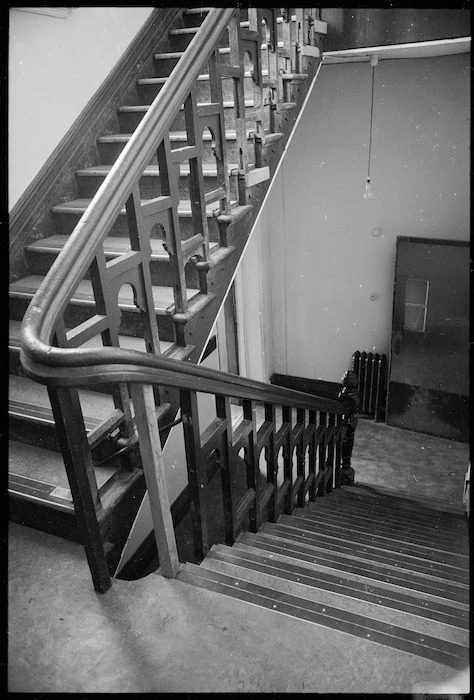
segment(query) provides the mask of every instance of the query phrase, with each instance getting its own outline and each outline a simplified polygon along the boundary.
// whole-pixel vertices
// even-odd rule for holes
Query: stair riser
[[[90,199],[94,196],[105,179],[105,175],[81,175],[77,177],[79,197]],[[151,199],[161,195],[161,180],[159,176],[146,175],[141,178],[139,182],[140,195],[142,199]],[[189,200],[189,176],[183,175],[178,178],[179,192],[179,198],[182,200]],[[218,186],[217,176],[204,176],[204,191],[209,192],[215,190]]]
[[[64,317],[66,327],[72,328],[89,319],[93,314],[93,307],[76,304],[70,304],[66,310]],[[142,330],[138,313],[123,309],[121,319],[120,334],[141,337]],[[175,339],[173,319],[169,316],[156,315],[160,338],[162,341],[174,342]],[[12,320],[21,320],[31,300],[32,299],[14,298],[10,300],[10,316]]]
[[[69,213],[57,212],[53,212],[56,233],[60,235],[70,235],[78,224],[83,212],[73,212]],[[129,235],[127,219],[125,214],[120,214],[114,223],[110,232],[110,237],[128,237]],[[190,216],[180,216],[180,228],[182,241],[190,238],[194,233],[192,226],[192,220]],[[210,240],[216,242],[219,240],[219,229],[217,219],[212,216],[208,216],[207,219]]]
[[[121,142],[103,142],[99,140],[98,145],[101,162],[105,165],[113,165],[117,159],[127,143]],[[209,163],[215,165],[216,161],[215,157],[212,151],[212,144],[211,140],[205,140],[203,143],[202,159],[204,163]],[[232,163],[238,162],[238,150],[235,139],[227,142],[227,162]],[[173,140],[171,143],[171,149],[178,149],[187,145],[186,141],[183,139],[181,140]],[[252,151],[251,147],[254,140],[249,138],[249,160],[253,163]],[[156,164],[156,157],[150,161],[150,164]]]
[[[206,10],[201,12],[184,12],[182,17],[185,27],[196,27],[201,26],[208,13]]]
[[[28,251],[26,256],[31,274],[40,275],[46,275],[58,255],[54,253],[44,252]],[[152,284],[159,286],[173,286],[174,280],[173,271],[171,266],[169,260],[151,261],[150,266],[150,271]],[[189,288],[198,288],[199,284],[199,278],[194,264],[191,262],[185,267],[186,277],[186,283]],[[83,278],[90,279],[89,272]],[[107,255],[107,260],[114,259]]]
[[[9,439],[24,443],[30,445],[43,448],[57,452],[61,451],[56,431],[54,424],[35,423],[33,420],[10,415],[8,423],[9,431]]]

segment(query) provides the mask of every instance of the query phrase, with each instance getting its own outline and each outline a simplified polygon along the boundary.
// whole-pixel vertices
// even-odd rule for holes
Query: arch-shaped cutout
[[[139,308],[138,297],[137,291],[135,287],[132,283],[123,283],[119,290],[117,297],[119,305],[124,305],[129,306],[133,304],[135,307]]]
[[[222,160],[222,156],[221,147],[216,138],[215,134],[213,130],[210,126],[206,126],[203,130],[202,134],[203,146],[207,141],[211,140],[211,150],[216,160]]]
[[[238,457],[244,461],[246,464],[247,462],[247,447],[243,446],[239,451],[238,453]]]
[[[162,223],[158,222],[153,224],[150,233],[150,239],[166,241],[166,231]]]

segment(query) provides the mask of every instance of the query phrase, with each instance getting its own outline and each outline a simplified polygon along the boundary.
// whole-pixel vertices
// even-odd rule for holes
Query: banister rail
[[[173,261],[175,310],[175,339],[178,346],[185,346],[183,327],[187,302],[184,266],[195,254],[201,275],[201,293],[206,294],[205,270],[210,268],[206,205],[217,202],[223,219],[229,221],[231,213],[221,79],[234,80],[236,138],[238,157],[238,205],[247,202],[248,190],[270,176],[262,161],[265,119],[273,131],[276,111],[287,93],[278,64],[279,58],[290,65],[289,79],[301,68],[303,37],[295,41],[289,25],[293,18],[289,9],[282,15],[284,46],[280,48],[276,35],[277,18],[274,10],[249,9],[249,29],[241,29],[239,8],[212,8],[115,162],[30,303],[22,322],[20,358],[25,373],[48,388],[83,542],[96,589],[104,592],[111,585],[97,517],[102,505],[94,474],[90,437],[85,430],[78,389],[113,385],[114,415],[95,430],[94,444],[103,436],[118,428],[124,451],[138,442],[152,509],[154,530],[164,575],[175,576],[178,563],[167,493],[156,414],[160,387],[179,389],[197,551],[207,552],[207,518],[210,514],[205,495],[209,469],[219,463],[222,474],[227,538],[232,540],[247,513],[252,527],[258,527],[268,507],[268,517],[276,518],[283,508],[290,513],[295,503],[331,489],[338,476],[343,425],[343,406],[335,401],[161,356],[150,278],[150,220],[166,211],[172,221],[163,246]],[[118,292],[122,284],[131,284],[136,294],[135,306],[142,312],[147,352],[119,348]],[[182,241],[178,219],[178,187],[171,170],[189,160],[193,236]],[[89,273],[96,305],[96,314],[66,331],[65,312],[78,286]],[[216,138],[218,186],[213,192],[203,193],[200,135],[208,127]],[[131,251],[107,263],[102,245],[125,206]],[[244,56],[251,56],[254,97],[254,164],[248,158],[244,88]],[[201,392],[215,395],[217,419],[205,438],[200,434],[196,394]],[[138,183],[154,154],[157,158],[161,183],[158,197],[142,202]],[[170,148],[169,130],[182,105],[189,145],[177,150]],[[240,465],[239,449],[244,449],[248,488],[240,500],[234,495],[230,469]],[[194,82],[207,60],[212,102],[198,108]],[[244,409],[244,420],[234,444],[230,399],[239,399]],[[268,80],[262,80],[261,26],[264,22],[269,30],[267,44]],[[220,64],[220,39],[229,27],[230,64]],[[266,454],[267,486],[262,494],[258,482],[260,452]],[[263,432],[256,427],[256,406],[264,406],[265,418]],[[279,451],[284,459],[284,483],[277,485]],[[74,347],[101,335],[101,348]],[[276,407],[282,407],[283,425],[276,431]],[[297,453],[297,479],[293,478],[293,452]],[[263,100],[263,88],[270,90],[268,101]],[[264,105],[270,116],[264,119]],[[220,244],[227,247],[225,235]]]

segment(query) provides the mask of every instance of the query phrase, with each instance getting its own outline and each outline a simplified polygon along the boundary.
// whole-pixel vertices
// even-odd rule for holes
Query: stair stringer
[[[199,362],[203,354],[211,334],[212,329],[240,266],[246,249],[253,235],[278,171],[281,166],[304,109],[314,87],[322,64],[319,62],[306,93],[299,88],[297,106],[292,115],[285,114],[282,125],[281,138],[267,146],[266,161],[270,167],[270,180],[257,184],[251,191],[248,206],[241,216],[230,224],[227,232],[229,245],[234,249],[232,253],[208,273],[211,291],[215,293],[213,301],[194,319],[186,324],[186,343],[195,346],[195,350],[186,361]],[[148,494],[145,493],[116,568],[115,576],[119,575],[126,564],[133,569],[133,557],[140,551],[140,559],[151,559],[156,550]],[[172,405],[176,405],[176,391],[164,388],[164,399]],[[174,431],[182,430],[180,426],[172,430],[163,447],[163,454],[165,466],[167,462],[167,444]],[[183,467],[185,470],[185,458],[183,454]]]

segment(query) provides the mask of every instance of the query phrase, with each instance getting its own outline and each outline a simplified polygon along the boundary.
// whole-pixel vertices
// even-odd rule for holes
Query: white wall
[[[396,240],[398,235],[469,240],[470,210],[470,53],[455,56],[380,61],[376,69],[371,175],[375,199],[367,201],[363,198],[366,180],[370,107],[371,69],[368,62],[323,66],[267,201],[271,267],[272,311],[268,319],[273,335],[274,372],[339,382],[355,349],[389,353]],[[371,233],[376,227],[382,231],[377,237]]]
[[[152,7],[77,7],[64,19],[39,15],[10,9],[9,46],[9,105],[9,208],[13,206],[105,79],[135,36],[153,9]]]

